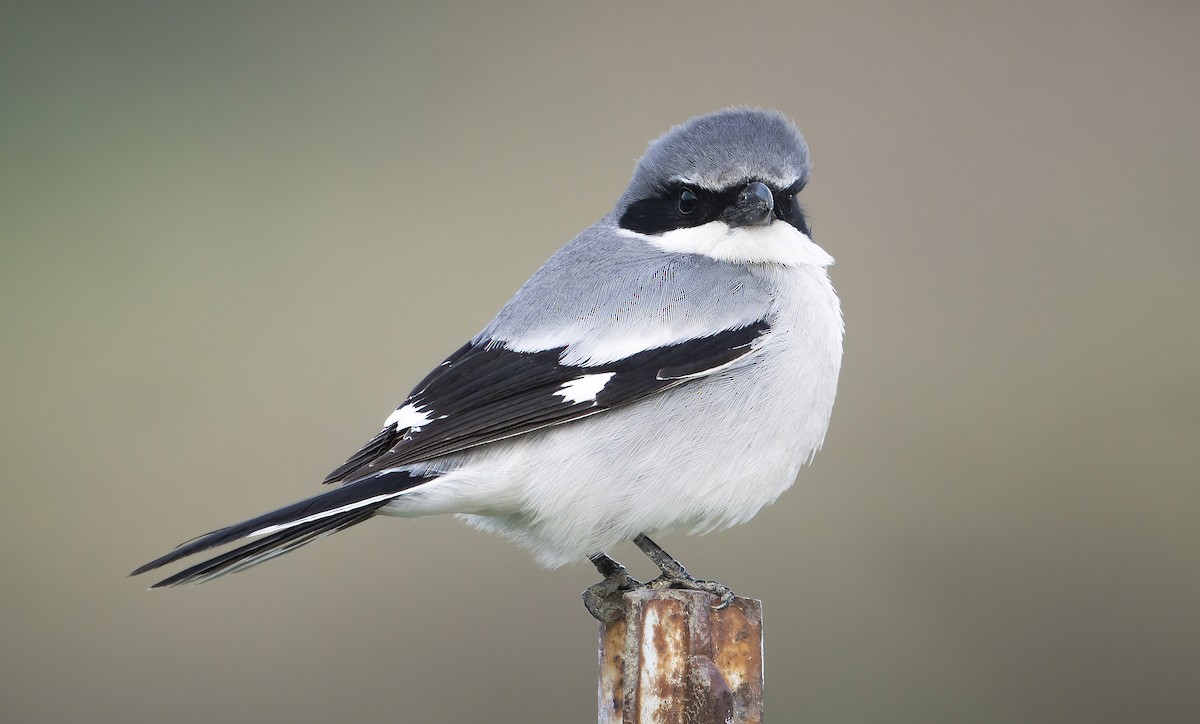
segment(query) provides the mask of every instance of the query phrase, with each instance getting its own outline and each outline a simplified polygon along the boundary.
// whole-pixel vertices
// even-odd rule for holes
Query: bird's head
[[[826,267],[832,260],[810,240],[810,228],[797,197],[808,181],[811,166],[806,142],[792,122],[780,112],[765,109],[731,108],[692,119],[675,127],[653,142],[637,165],[632,178],[614,212],[620,229],[665,251],[701,254],[732,263],[814,264]]]

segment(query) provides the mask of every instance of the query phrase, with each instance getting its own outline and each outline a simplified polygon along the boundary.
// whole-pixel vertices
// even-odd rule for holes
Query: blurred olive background
[[[848,327],[841,393],[826,447],[793,490],[749,525],[706,537],[663,540],[694,571],[766,601],[768,712],[774,722],[1184,722],[1200,717],[1200,533],[1197,529],[1200,426],[1200,6],[1191,2],[1078,2],[806,4],[551,4],[5,3],[0,13],[0,451],[6,472],[0,518],[0,719],[7,722],[577,722],[594,720],[595,629],[577,594],[597,577],[588,565],[545,572],[517,548],[446,518],[377,521],[247,573],[198,587],[150,593],[126,572],[189,537],[313,493],[323,475],[366,440],[419,377],[483,325],[547,255],[611,207],[648,140],[691,115],[738,103],[779,107],[799,122],[813,149],[815,176],[805,195],[818,242],[833,254]],[[613,552],[646,576],[650,567],[630,545]]]

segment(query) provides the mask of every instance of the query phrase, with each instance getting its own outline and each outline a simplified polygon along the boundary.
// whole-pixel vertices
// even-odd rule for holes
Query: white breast
[[[485,447],[448,462],[453,471],[423,489],[420,498],[398,500],[389,512],[405,515],[451,512],[464,513],[471,524],[506,535],[530,549],[542,564],[557,565],[580,560],[636,536],[684,529],[702,533],[746,521],[787,489],[824,440],[834,400],[841,360],[842,324],[840,306],[823,265],[762,264],[754,269],[774,290],[772,329],[762,342],[752,363],[694,381],[630,406]]]

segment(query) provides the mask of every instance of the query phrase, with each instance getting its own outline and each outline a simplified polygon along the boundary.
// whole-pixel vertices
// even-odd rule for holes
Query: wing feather
[[[761,320],[746,326],[639,352],[614,362],[597,365],[562,364],[566,347],[530,352],[515,351],[500,343],[486,341],[464,345],[426,377],[400,406],[417,408],[429,419],[419,427],[399,428],[392,422],[327,478],[328,483],[350,481],[382,469],[403,467],[553,425],[561,424],[615,408],[729,367],[752,353],[757,343],[770,329],[769,321]],[[573,383],[587,376],[607,374],[603,386],[584,400],[563,392]]]

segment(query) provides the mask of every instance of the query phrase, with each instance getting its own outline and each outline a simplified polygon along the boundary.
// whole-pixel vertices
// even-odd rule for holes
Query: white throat
[[[833,258],[799,230],[787,223],[776,221],[764,226],[732,227],[722,221],[717,220],[695,227],[675,229],[658,235],[648,235],[621,229],[621,233],[642,239],[654,247],[668,252],[700,254],[718,260],[736,263],[771,263],[787,266],[806,266],[827,267],[833,264]]]

